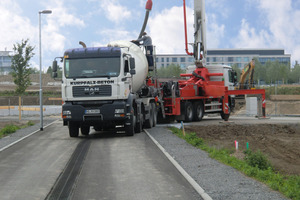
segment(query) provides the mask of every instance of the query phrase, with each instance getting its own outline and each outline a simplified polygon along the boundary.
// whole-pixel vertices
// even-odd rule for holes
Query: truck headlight
[[[64,112],[63,110],[63,115],[71,115],[71,111],[67,110],[65,110]]]
[[[119,113],[124,113],[124,109],[115,109],[115,113],[121,114]]]

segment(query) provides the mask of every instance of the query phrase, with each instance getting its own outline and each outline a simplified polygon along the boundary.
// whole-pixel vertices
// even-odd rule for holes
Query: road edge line
[[[40,131],[41,130],[37,130],[23,137],[12,143],[7,145],[0,149],[0,153],[1,152],[10,147],[29,137],[34,134]],[[56,120],[50,123],[43,127],[46,128],[51,125],[55,123],[55,122],[59,120]]]
[[[183,176],[192,186],[197,192],[204,200],[212,200],[212,199],[196,181],[182,168],[179,164],[158,142],[158,141],[153,138],[148,131],[144,129],[144,131],[148,136],[157,146],[162,152],[176,168]]]

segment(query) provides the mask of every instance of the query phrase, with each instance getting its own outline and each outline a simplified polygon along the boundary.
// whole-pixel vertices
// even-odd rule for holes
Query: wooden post
[[[21,96],[19,96],[19,109],[18,107],[19,111],[19,121],[21,121]]]

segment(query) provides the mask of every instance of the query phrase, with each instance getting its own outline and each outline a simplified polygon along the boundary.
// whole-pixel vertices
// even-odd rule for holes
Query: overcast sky
[[[35,55],[32,61],[32,66],[38,68],[38,12],[45,9],[53,10],[51,15],[42,15],[42,35],[43,65],[46,70],[51,64],[54,57],[62,56],[65,49],[79,47],[78,41],[83,41],[89,46],[99,46],[104,45],[114,40],[131,40],[137,38],[143,22],[145,13],[145,4],[147,0],[20,0],[0,0],[0,51],[6,50],[12,50],[13,44],[29,37],[31,45],[35,46]],[[207,48],[277,48],[284,49],[286,54],[292,54],[292,66],[296,60],[300,61],[300,0],[206,0],[207,34]],[[153,7],[146,31],[152,38],[158,53],[184,53],[184,40],[183,17],[182,0],[153,0]],[[189,42],[193,41],[193,0],[187,0]]]

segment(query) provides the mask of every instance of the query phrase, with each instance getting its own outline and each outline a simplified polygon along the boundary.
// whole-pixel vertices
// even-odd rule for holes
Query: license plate
[[[88,109],[90,110],[85,110],[85,114],[100,114],[100,109]]]

